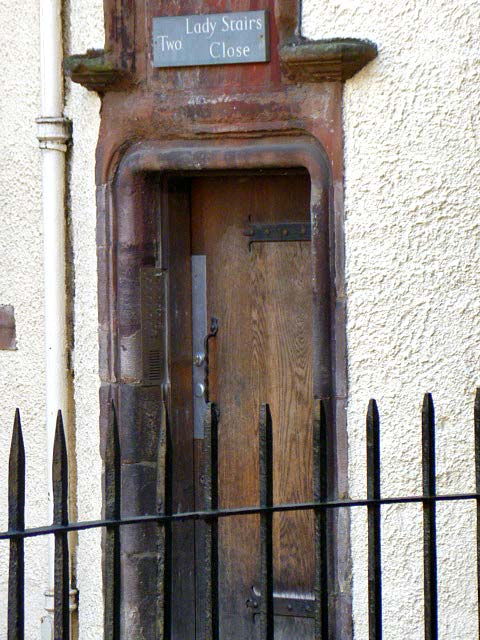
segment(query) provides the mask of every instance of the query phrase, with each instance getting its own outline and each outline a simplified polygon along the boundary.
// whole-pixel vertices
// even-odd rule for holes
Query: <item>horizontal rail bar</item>
[[[22,531],[9,531],[0,533],[0,540],[7,540],[15,538],[28,538],[54,534],[61,531],[78,531],[113,526],[120,526],[147,523],[160,523],[204,520],[234,516],[257,515],[267,512],[275,513],[313,510],[323,507],[328,509],[362,507],[373,505],[411,504],[421,504],[425,502],[442,502],[475,500],[480,499],[480,494],[473,493],[427,496],[408,496],[395,498],[367,499],[351,500],[347,499],[323,502],[313,502],[289,503],[265,507],[256,506],[206,511],[198,511],[178,513],[170,515],[149,515],[126,517],[121,519],[99,520],[72,523],[65,525],[55,525],[33,528]]]

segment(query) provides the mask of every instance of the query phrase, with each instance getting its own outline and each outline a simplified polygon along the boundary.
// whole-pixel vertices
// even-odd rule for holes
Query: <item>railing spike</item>
[[[12,434],[9,461],[9,529],[23,530],[24,526],[25,479],[25,453],[23,436],[19,409],[16,409]]]
[[[105,577],[104,632],[105,640],[118,640],[120,636],[120,570],[121,566],[120,549],[120,533],[118,524],[106,526],[105,541]],[[110,520],[119,520],[121,516],[121,457],[117,417],[114,404],[112,400],[110,410],[106,438],[104,481],[105,509],[105,519]]]
[[[165,523],[157,525],[157,564],[158,568],[157,589],[158,596],[157,611],[157,640],[168,640],[171,636],[171,587],[172,565],[172,525],[170,521]],[[162,516],[171,515],[172,504],[171,493],[171,445],[167,409],[165,399],[161,407],[161,418],[157,458],[157,513]]]
[[[323,507],[315,508],[315,640],[329,640],[328,586],[328,547],[327,524],[327,510]],[[327,423],[325,401],[314,399],[314,437],[313,441],[314,461],[314,502],[325,502],[328,496],[327,479],[328,468],[327,459]]]
[[[206,579],[205,602],[205,640],[219,640],[219,608],[218,543],[218,519],[213,517],[205,522],[205,573]],[[205,511],[214,511],[218,509],[218,411],[216,405],[208,402],[206,409],[204,424],[204,449],[203,453],[204,495]]]
[[[381,505],[373,503],[368,505],[368,576],[369,628],[369,640],[382,640],[382,587],[381,564]],[[367,500],[379,500],[381,496],[380,469],[380,420],[377,402],[371,398],[368,407],[366,423],[367,439]]]
[[[62,525],[68,523],[68,463],[66,441],[64,429],[62,412],[59,410],[57,414],[56,426],[54,440],[52,470],[53,493],[54,503],[54,523]]]
[[[476,492],[480,494],[480,386],[476,391],[475,397],[474,408],[474,435],[475,457],[476,488]]]
[[[21,532],[25,530],[25,452],[19,409],[16,409],[14,422],[9,459],[8,509],[9,515],[9,531]],[[24,640],[24,541],[23,537],[10,539],[9,577],[8,592],[8,640]]]
[[[120,515],[120,483],[121,469],[120,446],[118,428],[118,423],[114,404],[112,401],[109,417],[107,431],[105,455],[105,475],[104,479],[105,485],[105,515],[107,519],[117,519]]]
[[[70,582],[69,567],[68,532],[60,530],[55,533],[55,565],[54,588],[54,640],[69,640],[70,636],[69,591]],[[62,414],[59,410],[57,418],[53,452],[52,473],[54,512],[53,523],[59,527],[68,526],[68,466],[67,451]]]
[[[273,589],[273,515],[270,510],[260,514],[261,567],[261,604],[259,638],[263,640],[274,640],[274,612]],[[260,490],[260,507],[273,507],[273,433],[271,412],[268,404],[262,404],[260,409],[259,428],[259,468]]]
[[[435,415],[432,395],[428,392],[424,397],[422,411],[422,461],[423,495],[426,499],[423,503],[424,567],[424,612],[425,640],[438,640],[438,604],[437,571],[436,524],[436,502],[428,499],[436,496],[436,464],[435,441]]]

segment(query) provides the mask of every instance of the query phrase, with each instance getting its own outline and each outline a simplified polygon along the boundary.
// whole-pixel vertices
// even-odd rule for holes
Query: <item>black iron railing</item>
[[[9,463],[9,530],[0,534],[0,540],[10,540],[8,603],[8,640],[24,640],[24,540],[31,537],[55,535],[54,640],[69,640],[69,565],[68,532],[99,528],[105,529],[104,561],[104,640],[120,640],[120,527],[132,524],[156,523],[158,540],[158,593],[162,595],[157,614],[157,638],[171,638],[171,612],[175,602],[171,587],[172,569],[172,524],[181,521],[203,521],[205,525],[205,567],[206,583],[204,628],[206,640],[219,640],[219,601],[218,524],[220,519],[253,514],[260,515],[260,533],[261,599],[259,617],[259,637],[265,640],[274,640],[273,542],[272,525],[274,512],[313,511],[315,519],[315,640],[329,640],[328,577],[328,547],[327,512],[332,509],[366,507],[368,512],[368,590],[369,640],[382,640],[382,624],[381,505],[420,503],[423,507],[424,606],[425,640],[437,640],[438,634],[436,507],[439,502],[458,501],[475,501],[477,513],[477,590],[480,597],[480,391],[477,391],[474,414],[476,491],[472,493],[437,495],[435,479],[435,423],[433,402],[430,394],[425,395],[422,412],[422,454],[423,492],[422,496],[380,497],[380,421],[376,401],[370,401],[367,416],[367,496],[365,500],[329,499],[327,493],[327,422],[325,404],[320,400],[314,402],[314,473],[313,502],[275,505],[273,501],[273,430],[269,405],[262,405],[259,420],[259,506],[223,509],[218,505],[218,412],[214,404],[207,404],[204,447],[204,510],[185,513],[172,513],[170,446],[167,413],[163,407],[160,429],[157,492],[157,514],[122,518],[120,506],[121,464],[119,437],[115,410],[112,403],[106,443],[104,483],[104,520],[70,523],[68,519],[68,476],[67,453],[62,417],[58,414],[53,455],[53,482],[54,516],[52,526],[25,529],[25,455],[19,411],[15,415]]]

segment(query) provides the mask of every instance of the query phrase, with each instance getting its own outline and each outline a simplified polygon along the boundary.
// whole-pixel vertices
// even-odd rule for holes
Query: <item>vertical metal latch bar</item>
[[[219,592],[218,575],[218,519],[215,515],[205,520],[205,570],[206,582],[205,605],[205,640],[219,640],[219,603],[218,596]],[[214,403],[208,403],[206,411],[204,425],[205,434],[204,441],[204,498],[206,511],[216,511],[218,507],[218,410]]]
[[[17,409],[15,415],[9,461],[8,502],[9,522],[9,530],[19,533],[25,531],[25,452],[19,410]],[[24,640],[24,540],[22,536],[10,540],[9,578],[8,591],[8,640]]]
[[[328,608],[328,562],[327,513],[325,508],[321,506],[315,509],[315,640],[328,640],[329,629]],[[315,398],[314,405],[314,439],[313,443],[314,453],[314,501],[320,503],[327,499],[327,431],[326,410],[324,401]]]
[[[69,564],[68,533],[65,529],[55,533],[54,607],[54,640],[70,640],[69,589]],[[67,450],[62,415],[60,410],[57,415],[53,454],[52,474],[53,492],[53,505],[54,509],[53,524],[62,527],[68,526],[68,471]]]
[[[260,630],[259,639],[264,640],[273,640],[274,636],[273,570],[273,514],[270,510],[260,514],[261,567],[260,591],[262,595],[260,616]],[[260,491],[260,507],[268,509],[273,506],[273,438],[272,421],[269,404],[262,404],[260,411],[259,428],[259,469]]]
[[[382,588],[381,565],[381,509],[380,504],[368,504],[368,586],[369,616],[369,640],[382,640]],[[380,500],[381,495],[380,476],[380,424],[378,408],[375,400],[370,400],[367,415],[366,425],[367,449],[367,500]]]
[[[206,407],[204,394],[205,390],[204,384],[205,374],[205,360],[204,341],[208,331],[207,324],[207,293],[206,270],[206,255],[193,255],[191,259],[192,277],[192,334],[193,364],[192,377],[194,396],[193,402],[194,420],[194,437],[200,439],[204,437],[204,420]]]
[[[104,628],[105,640],[118,640],[120,636],[120,531],[118,525],[110,525],[106,527],[105,540],[105,589]],[[119,520],[121,516],[121,459],[118,426],[115,408],[112,401],[110,410],[106,442],[104,484],[105,506],[105,520]]]
[[[423,493],[424,500],[423,505],[424,568],[424,610],[425,640],[438,640],[438,609],[437,576],[436,522],[436,506],[435,501],[431,499],[436,496],[435,427],[434,406],[431,394],[425,394],[422,411],[422,459]]]

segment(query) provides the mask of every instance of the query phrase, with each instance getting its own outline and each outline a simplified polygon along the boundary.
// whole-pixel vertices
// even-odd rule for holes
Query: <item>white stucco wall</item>
[[[14,409],[18,406],[22,413],[27,462],[27,527],[45,523],[47,514],[46,453],[44,389],[43,286],[43,248],[40,179],[40,154],[36,137],[35,119],[39,113],[39,58],[38,3],[34,1],[23,3],[1,0],[0,5],[0,28],[2,48],[2,88],[0,96],[0,304],[14,305],[17,328],[17,351],[0,351],[0,529],[7,529],[7,486],[8,458]],[[26,633],[28,638],[38,638],[39,622],[43,609],[43,593],[47,580],[46,540],[34,540],[26,543],[26,589],[29,594]],[[0,546],[0,591],[2,605],[0,609],[0,638],[6,638],[6,590],[8,559],[8,545],[3,542]]]
[[[100,101],[97,95],[68,80],[66,113],[73,123],[73,141],[69,165],[69,180],[71,232],[74,262],[75,297],[74,302],[74,390],[76,417],[77,499],[79,520],[101,519],[102,492],[101,475],[102,468],[99,446],[99,402],[97,292],[95,172],[95,154],[100,118]],[[81,605],[79,609],[79,640],[98,640],[103,637],[103,622],[101,564],[101,537],[99,531],[80,532],[77,553],[77,583]],[[103,0],[71,0],[66,17],[66,54],[81,53],[90,48],[102,48],[104,44],[103,13]]]
[[[47,524],[47,509],[44,348],[43,224],[41,202],[41,170],[35,120],[40,112],[39,23],[39,6],[36,0],[19,4],[10,0],[1,0],[0,5],[0,26],[2,46],[2,88],[0,102],[0,303],[13,305],[15,310],[18,350],[0,352],[0,487],[0,530],[7,529],[7,488],[8,456],[14,410],[17,405],[21,410],[27,461],[27,527]],[[78,473],[78,519],[99,518],[101,509],[101,464],[99,452],[98,414],[98,373],[94,163],[99,121],[100,99],[81,88],[67,83],[67,114],[74,122],[74,143],[69,154],[69,194],[68,213],[73,254],[74,298],[74,347],[77,468],[84,470]],[[81,533],[76,553],[79,569],[77,578],[82,602],[79,620],[82,639],[98,640],[102,635],[101,555],[99,533]],[[39,639],[48,571],[48,552],[46,538],[26,541],[26,638]],[[89,47],[103,47],[103,8],[101,0],[73,0],[68,5],[65,18],[66,53],[84,51]],[[2,543],[0,549],[0,638],[6,638],[6,589],[8,573],[8,544]]]
[[[351,36],[371,39],[379,45],[379,58],[346,84],[344,110],[345,142],[346,249],[347,263],[349,390],[348,418],[351,496],[365,496],[365,409],[370,396],[378,400],[382,418],[382,489],[387,496],[421,491],[419,418],[423,392],[433,392],[438,417],[438,489],[441,493],[473,489],[472,416],[474,389],[479,382],[480,310],[479,241],[480,172],[478,162],[480,64],[478,50],[480,15],[478,1],[412,0],[394,3],[388,0],[303,0],[303,33],[312,38]],[[423,639],[422,603],[421,516],[417,506],[384,509],[384,607],[385,639]],[[474,524],[472,508],[449,506],[439,508],[439,553],[440,637],[446,640],[476,639]],[[366,639],[366,546],[364,514],[358,513],[353,523],[355,639]]]

